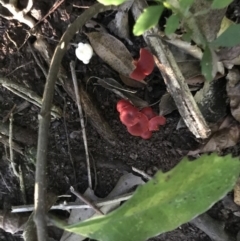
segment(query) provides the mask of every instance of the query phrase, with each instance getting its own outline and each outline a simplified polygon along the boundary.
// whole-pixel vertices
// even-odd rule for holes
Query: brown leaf
[[[116,71],[121,74],[127,76],[128,76],[132,73],[135,68],[135,66],[133,63],[133,59],[130,53],[123,43],[111,35],[106,33],[98,32],[91,32],[93,33],[88,33],[87,35],[93,48],[97,55]]]
[[[231,70],[230,69],[226,78],[228,79],[226,90],[227,90],[227,94],[230,100],[230,104],[231,112],[233,116],[236,120],[240,122],[240,72],[238,71],[239,70],[235,68]]]
[[[24,229],[24,227],[28,219],[29,215],[30,214],[17,214],[6,211],[7,212],[0,210],[0,228],[4,230],[6,232],[12,233],[13,234]]]
[[[177,108],[173,99],[171,95],[167,92],[162,96],[160,103],[159,104],[160,113],[159,114],[164,116],[171,113],[173,111],[177,109]]]
[[[201,147],[194,151],[191,151],[187,154],[190,155],[195,155],[199,153],[203,153],[210,152],[219,151],[229,147],[235,146],[240,139],[240,126],[239,124],[235,122],[230,126],[219,130],[213,134],[211,135],[206,144],[202,145]]]
[[[119,75],[123,83],[127,86],[135,88],[141,88],[145,87],[146,83],[146,82],[142,80],[143,81],[138,81],[131,79],[132,78],[119,74],[121,75]]]

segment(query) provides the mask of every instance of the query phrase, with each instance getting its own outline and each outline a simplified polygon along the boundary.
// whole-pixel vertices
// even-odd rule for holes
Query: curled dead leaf
[[[210,152],[219,151],[229,147],[235,146],[238,142],[240,139],[240,126],[237,122],[233,122],[230,126],[220,129],[210,136],[210,137],[206,143],[196,150],[192,151],[189,152],[188,155],[195,155],[199,153],[203,153]]]
[[[238,69],[234,68],[235,69],[230,70],[226,78],[228,80],[226,88],[228,97],[229,97],[230,101],[230,106],[232,115],[236,120],[240,122],[240,73]]]
[[[111,35],[107,33],[99,32],[91,32],[93,33],[88,33],[87,35],[93,48],[95,52],[99,57],[116,71],[121,74],[127,76],[129,76],[133,71],[136,67],[133,63],[133,59],[130,53],[123,43],[116,38]]]

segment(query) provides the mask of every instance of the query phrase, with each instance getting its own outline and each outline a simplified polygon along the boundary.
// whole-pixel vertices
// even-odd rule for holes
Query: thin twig
[[[79,114],[81,127],[82,129],[82,133],[84,144],[86,158],[87,168],[88,178],[88,182],[89,188],[93,189],[92,188],[92,184],[91,171],[89,154],[88,149],[87,139],[85,126],[84,121],[83,113],[81,104],[80,95],[78,87],[77,79],[75,69],[75,62],[71,60],[70,65],[71,71],[73,83],[74,85],[75,94],[76,98],[76,102],[78,107]]]
[[[58,8],[65,0],[61,0],[59,1],[54,3],[54,4],[46,15],[41,19],[34,25],[34,28],[40,23],[44,20]]]
[[[97,213],[101,215],[104,215],[104,213],[100,210],[92,203],[88,200],[81,194],[76,191],[75,191],[73,187],[70,187],[70,191],[77,197],[82,201],[88,205]]]
[[[137,173],[141,175],[148,180],[151,180],[152,178],[152,177],[143,171],[138,169],[139,168],[132,167],[132,170]]]
[[[36,165],[35,188],[35,213],[34,220],[36,224],[37,228],[38,237],[38,241],[47,241],[46,213],[44,208],[46,197],[45,193],[46,187],[46,169],[47,155],[48,139],[50,120],[50,113],[54,92],[54,88],[57,77],[61,63],[63,57],[67,49],[68,44],[78,30],[89,20],[98,13],[112,9],[112,6],[103,6],[100,4],[95,4],[81,15],[67,28],[55,50],[51,63],[45,86],[42,105],[41,111],[39,117],[39,132],[38,139],[37,158]]]
[[[13,172],[17,178],[19,178],[19,174],[16,169],[16,164],[14,163],[13,148],[13,144],[12,140],[13,134],[13,115],[11,112],[10,116],[9,131],[9,151],[10,155],[9,158],[13,171]]]
[[[8,120],[10,117],[10,116],[14,111],[16,107],[16,104],[14,104],[14,105],[3,119],[2,121],[4,124],[7,120],[8,122]]]
[[[22,168],[21,163],[19,166],[19,176],[20,188],[22,195],[24,205],[25,204],[27,203],[26,195],[26,191],[24,179]]]
[[[63,96],[64,105],[63,110],[63,116],[64,128],[66,136],[68,151],[69,158],[71,162],[73,168],[74,180],[76,184],[76,172],[74,163],[71,151],[71,148],[69,140],[68,131],[66,121],[66,100]]]
[[[129,194],[122,195],[118,197],[111,199],[107,199],[103,201],[95,202],[93,202],[94,205],[98,207],[102,207],[108,205],[116,204],[117,203],[126,201],[132,197],[133,193],[127,193]],[[70,210],[91,208],[89,205],[85,204],[79,204],[71,203],[65,204],[67,203],[63,203],[58,205],[53,205],[51,208],[51,210]],[[12,206],[12,213],[30,212],[34,210],[34,205],[22,205],[18,206]]]
[[[4,145],[8,147],[9,147],[9,137],[6,136],[1,134],[0,132],[0,142]],[[22,156],[23,154],[22,147],[18,146],[20,145],[16,143],[17,142],[12,141],[12,146],[13,150],[21,154]]]
[[[12,71],[6,75],[4,76],[6,77],[12,74],[19,69],[27,66],[28,65],[33,63],[33,61],[30,61],[25,64],[23,64],[19,66]]]
[[[33,50],[32,46],[28,40],[27,43],[31,53],[32,53],[33,56],[35,61],[39,67],[42,71],[45,77],[47,77],[47,71],[43,65],[41,64],[34,51]]]
[[[23,86],[14,82],[7,78],[1,78],[0,76],[0,85],[1,85],[9,90],[20,97],[41,108],[42,102],[42,98],[38,96],[35,92],[30,89]],[[51,113],[54,118],[59,118],[62,116],[62,112],[60,108],[54,105],[52,105],[52,109]]]

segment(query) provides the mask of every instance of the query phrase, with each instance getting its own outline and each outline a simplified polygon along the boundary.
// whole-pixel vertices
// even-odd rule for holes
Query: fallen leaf
[[[126,2],[119,7],[117,14],[116,14],[114,19],[108,24],[108,28],[116,35],[121,38],[125,39],[128,43],[128,44],[132,45],[133,43],[128,39],[130,38],[129,33],[129,27],[128,12],[131,7],[133,3],[133,0]]]
[[[209,1],[201,0],[197,0],[199,1],[194,1],[194,2],[190,10],[193,14],[196,14],[207,9],[209,9],[210,10],[203,14],[196,16],[195,17],[197,24],[200,29],[200,30],[206,38],[208,42],[215,40],[218,33],[220,29],[222,20],[225,15],[226,11],[227,8],[220,9],[214,10],[216,9],[210,9],[212,3]],[[198,37],[197,35],[193,36],[193,40]]]
[[[98,83],[105,88],[113,92],[119,96],[120,97],[129,100],[135,106],[139,108],[141,108],[149,106],[148,102],[145,101],[133,94],[135,92],[127,90],[118,82],[112,78],[110,78],[102,79],[98,78]]]
[[[131,79],[132,78],[119,74],[121,75],[119,75],[123,83],[127,86],[135,88],[141,88],[145,87],[147,83],[146,82],[142,80],[143,81],[138,81]]]
[[[167,91],[162,97],[160,102],[159,105],[159,115],[164,116],[168,114],[169,114],[175,110],[177,110],[177,108],[173,98],[172,97]]]
[[[193,156],[199,153],[213,152],[220,151],[226,148],[231,147],[236,145],[240,139],[240,126],[238,123],[234,122],[229,126],[221,129],[217,131],[211,135],[206,143],[196,150],[192,151],[189,152],[188,155],[193,155]]]
[[[133,63],[133,59],[130,53],[122,42],[117,39],[111,35],[106,33],[98,32],[91,32],[93,33],[88,33],[87,35],[94,50],[99,57],[116,71],[121,74],[127,76],[129,76],[133,71],[136,67]]]
[[[230,70],[226,78],[228,80],[226,88],[228,97],[229,97],[230,101],[230,106],[232,115],[236,120],[240,122],[240,73],[238,69],[234,68],[235,69]]]
[[[90,20],[86,22],[85,26],[88,28],[92,28],[96,30],[96,31],[103,32],[107,33],[107,31],[103,25],[98,23],[99,22],[97,22],[93,20]]]

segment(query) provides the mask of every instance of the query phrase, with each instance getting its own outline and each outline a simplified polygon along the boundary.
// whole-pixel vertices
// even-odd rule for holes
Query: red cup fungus
[[[151,107],[146,107],[144,108],[140,111],[129,102],[129,101],[123,99],[117,102],[117,109],[120,114],[120,119],[122,123],[126,126],[129,133],[134,136],[138,136],[144,139],[150,139],[152,135],[152,131],[156,131],[159,130],[159,126],[161,125],[165,125],[166,121],[165,117],[161,116],[159,116],[153,111]]]
[[[161,125],[165,125],[166,124],[166,120],[165,117],[161,116],[157,116],[153,117],[153,118],[149,120],[148,125],[149,130],[152,131],[157,131],[159,130],[159,126]]]
[[[147,50],[143,48],[141,48],[140,51],[140,56],[138,60],[134,61],[134,64],[136,67],[132,73],[130,74],[130,78],[134,79],[135,80],[140,81],[144,79],[147,75],[151,74],[154,68],[154,59],[152,54]]]
[[[140,112],[144,114],[148,117],[148,120],[152,119],[154,117],[158,115],[153,111],[154,110],[150,107],[144,107]]]

